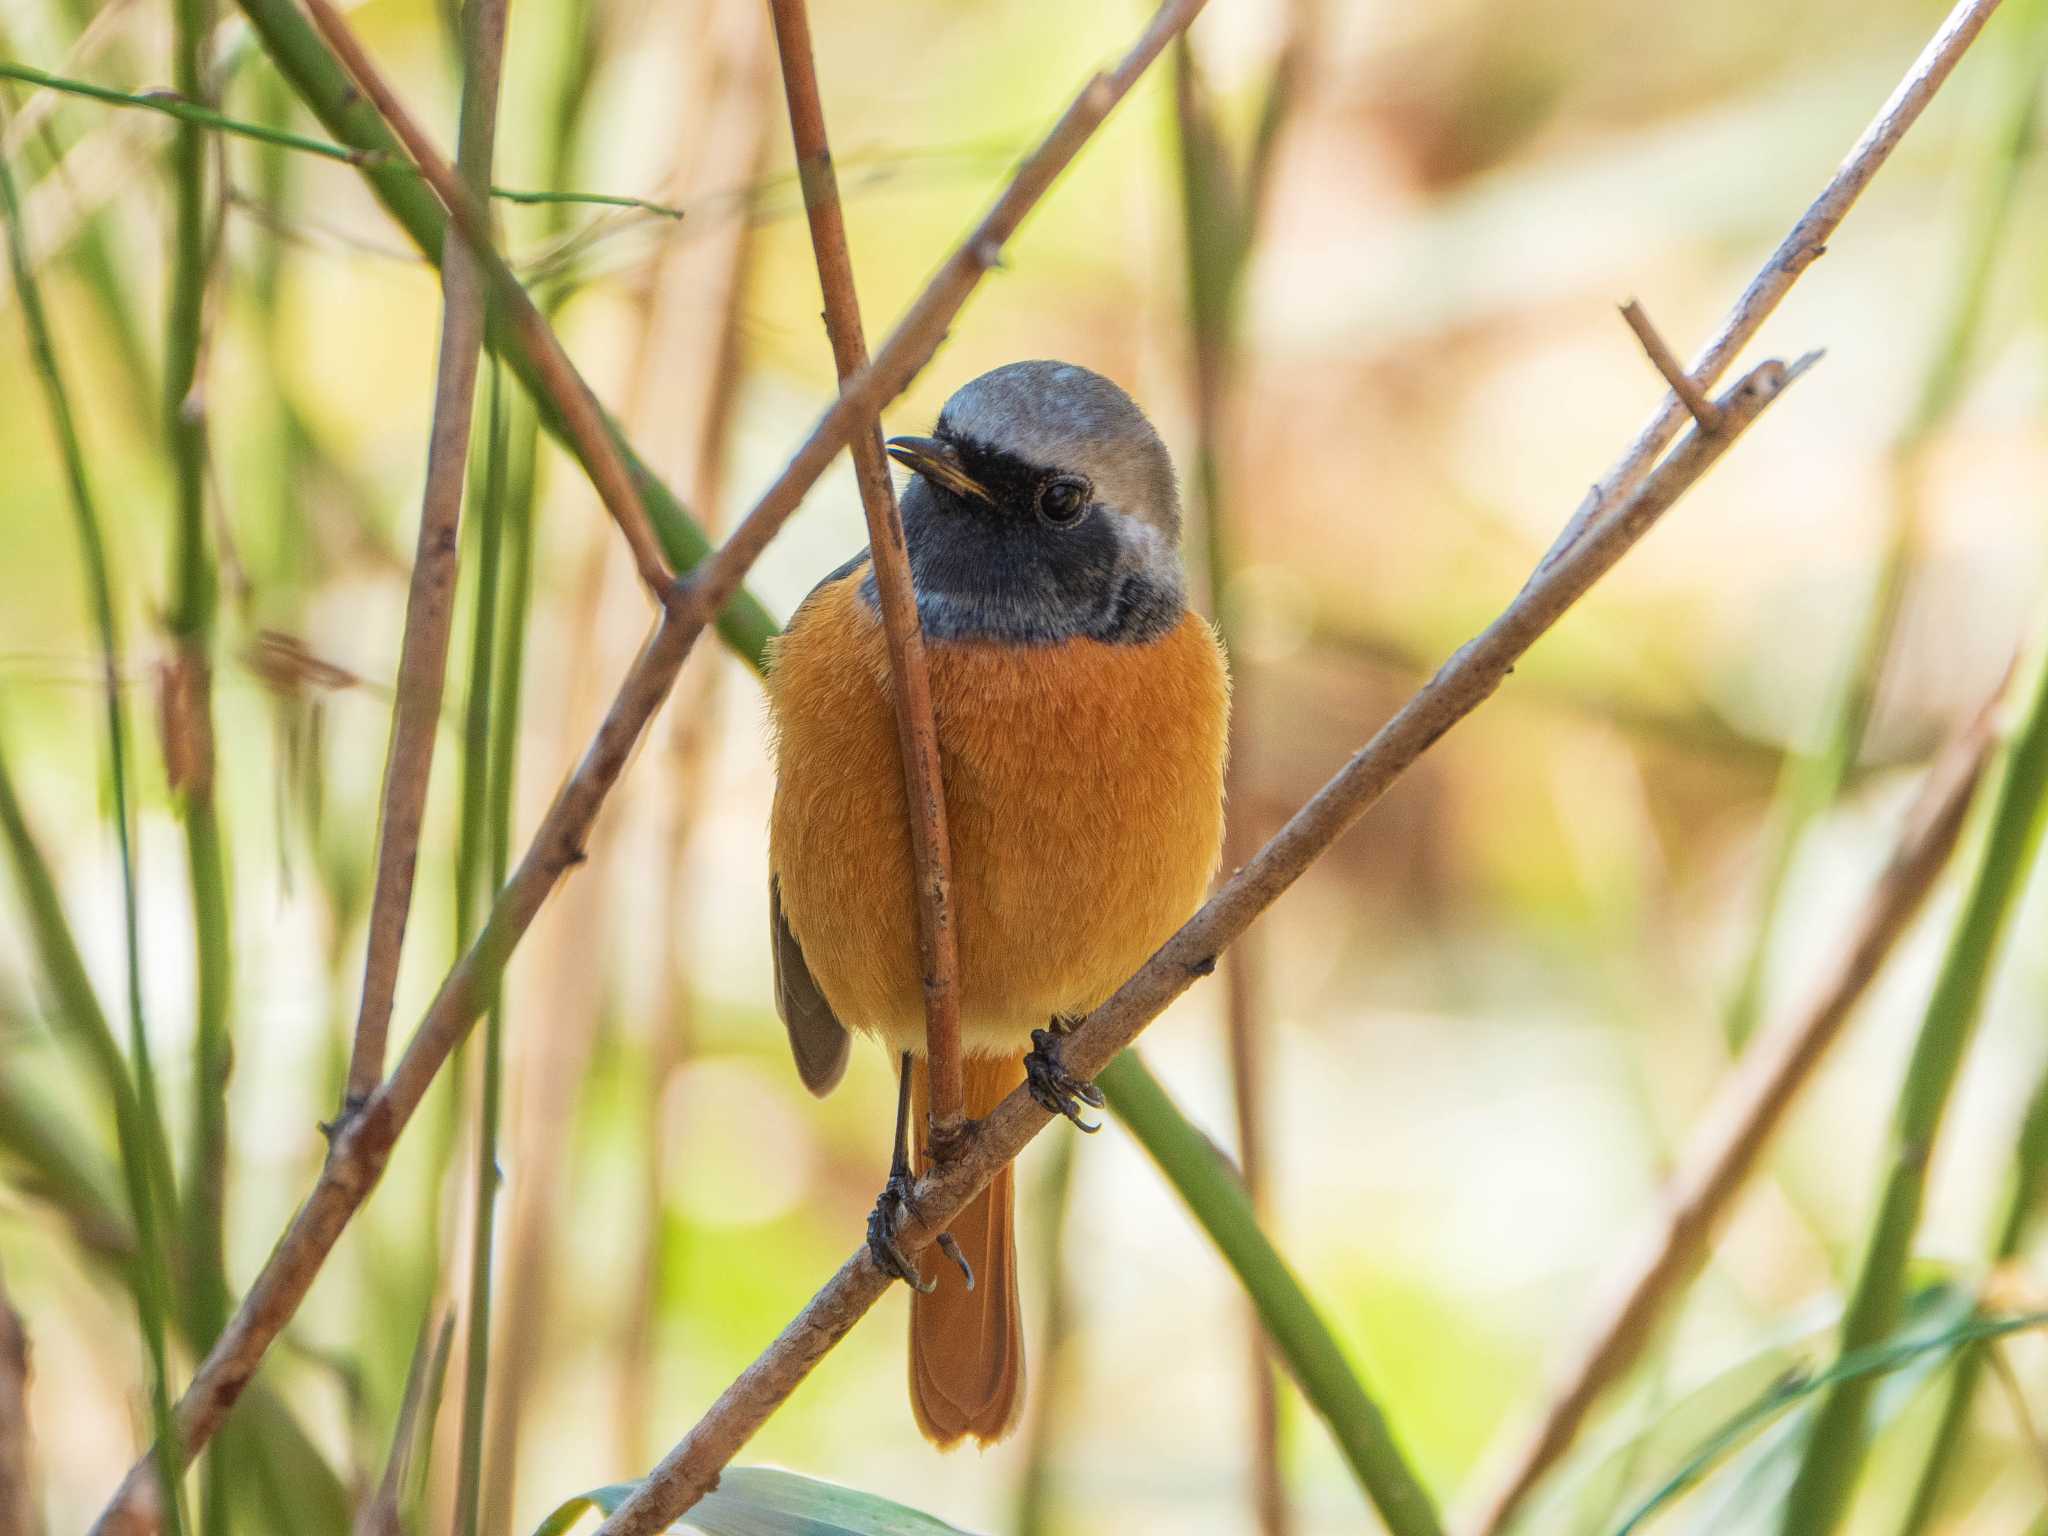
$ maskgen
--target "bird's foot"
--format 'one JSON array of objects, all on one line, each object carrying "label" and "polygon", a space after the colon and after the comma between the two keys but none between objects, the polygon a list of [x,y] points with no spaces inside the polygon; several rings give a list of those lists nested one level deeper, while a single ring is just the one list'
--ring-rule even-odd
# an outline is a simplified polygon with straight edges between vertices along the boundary
[{"label": "bird's foot", "polygon": [[1081,1102],[1100,1109],[1106,1103],[1101,1091],[1090,1081],[1077,1077],[1064,1066],[1061,1056],[1062,1044],[1066,1031],[1056,1019],[1053,1028],[1033,1030],[1032,1035],[1033,1048],[1024,1059],[1028,1088],[1035,1101],[1050,1112],[1064,1116],[1083,1132],[1094,1133],[1100,1129],[1100,1122],[1087,1122],[1080,1114]]},{"label": "bird's foot", "polygon": [[897,1170],[887,1180],[867,1221],[867,1246],[876,1263],[884,1272],[895,1276],[922,1294],[930,1294],[935,1288],[935,1282],[925,1279],[915,1263],[896,1242],[896,1235],[915,1214],[911,1198],[913,1180],[907,1171]]},{"label": "bird's foot", "polygon": [[[921,1294],[931,1294],[936,1288],[936,1282],[925,1278],[911,1257],[897,1243],[896,1234],[917,1215],[912,1198],[914,1180],[906,1170],[892,1171],[869,1216],[867,1226],[867,1246],[876,1263],[885,1273],[895,1276]],[[950,1233],[940,1233],[935,1244],[959,1267],[968,1290],[973,1290],[976,1282],[972,1267]]]}]

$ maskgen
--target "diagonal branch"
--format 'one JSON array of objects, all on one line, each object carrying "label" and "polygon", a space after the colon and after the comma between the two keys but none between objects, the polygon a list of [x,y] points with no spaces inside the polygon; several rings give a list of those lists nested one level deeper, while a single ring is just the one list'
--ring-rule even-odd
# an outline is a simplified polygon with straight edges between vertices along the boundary
[{"label": "diagonal branch", "polygon": [[523,342],[548,396],[560,413],[572,445],[625,538],[641,578],[660,602],[674,582],[634,477],[591,388],[574,367],[548,323],[496,250],[483,203],[435,148],[392,90],[331,0],[303,0],[317,29],[394,132],[448,213],[462,239],[479,258],[514,331]]},{"label": "diagonal branch", "polygon": [[[927,657],[905,540],[879,424],[854,436],[851,451],[869,535],[870,554],[886,637],[917,884],[930,1094],[930,1133],[934,1151],[942,1155],[957,1143],[965,1121],[960,1052],[957,945],[951,915],[951,861],[938,742],[933,720]],[[825,322],[841,382],[867,364],[867,356],[848,242],[824,121],[805,0],[770,0],[798,167],[824,303]]]},{"label": "diagonal branch", "polygon": [[[380,1178],[393,1146],[441,1068],[488,1003],[506,962],[557,883],[581,860],[588,833],[648,721],[660,707],[692,645],[738,591],[747,570],[837,454],[930,359],[954,317],[1022,221],[1170,40],[1194,18],[1204,0],[1166,0],[1115,70],[1091,78],[977,225],[931,280],[869,366],[856,375],[726,544],[676,587],[581,762],[558,792],[518,865],[498,894],[483,930],[445,980],[396,1067],[356,1114],[337,1127],[321,1175],[177,1405],[177,1454],[187,1459],[214,1434],[295,1312],[348,1223]],[[130,1471],[92,1528],[101,1536],[143,1534],[156,1528],[147,1457]]]},{"label": "diagonal branch", "polygon": [[[1564,556],[1536,573],[1492,626],[1458,652],[1352,759],[1131,978],[1064,1041],[1064,1060],[1079,1075],[1094,1077],[1192,982],[1214,971],[1216,958],[1439,739],[1495,692],[1524,653],[1637,542],[1813,360],[1810,356],[1789,367],[1772,360],[1754,369],[1721,400],[1722,428],[1712,435],[1692,432],[1630,495]],[[598,1536],[650,1536],[702,1498],[731,1458],[886,1291],[890,1281],[863,1245],[599,1530]],[[912,1194],[917,1220],[898,1239],[909,1253],[919,1253],[1050,1120],[1046,1112],[1020,1087],[972,1130],[955,1159],[928,1172]]]},{"label": "diagonal branch", "polygon": [[1908,928],[1957,843],[1969,804],[1996,746],[1995,717],[2004,686],[1932,767],[1906,819],[1903,836],[1865,901],[1847,942],[1805,1006],[1772,1036],[1758,1042],[1720,1088],[1666,1185],[1655,1226],[1615,1273],[1591,1334],[1553,1389],[1541,1421],[1514,1452],[1468,1528],[1473,1536],[1492,1536],[1505,1529],[1537,1482],[1569,1447],[1601,1392],[1637,1359],[1652,1335],[1659,1310],[1699,1263],[1717,1224],[1753,1170],[1795,1099]]},{"label": "diagonal branch", "polygon": [[[458,235],[443,251],[444,313],[419,530],[405,620],[380,820],[380,837],[361,997],[345,1093],[344,1114],[361,1104],[381,1080],[439,722],[458,564],[458,530],[473,418],[475,386],[485,324],[485,281],[469,241]],[[471,188],[488,186],[505,34],[505,0],[473,6],[471,48],[463,94],[459,151],[464,179]]]}]

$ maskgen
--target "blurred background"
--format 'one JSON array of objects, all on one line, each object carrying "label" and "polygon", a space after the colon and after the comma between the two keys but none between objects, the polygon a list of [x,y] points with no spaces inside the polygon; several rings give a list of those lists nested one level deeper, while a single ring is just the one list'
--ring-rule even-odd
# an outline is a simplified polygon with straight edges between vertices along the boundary
[{"label": "blurred background", "polygon": [[[1901,807],[2023,643],[2048,565],[2039,7],[2007,7],[1771,324],[1758,355],[1827,357],[1538,649],[1497,699],[1452,735],[1253,931],[1261,1184],[1277,1245],[1298,1268],[1426,1479],[1448,1505],[1530,1421],[1731,1058],[1830,961],[1898,833]],[[1664,389],[1614,307],[1636,296],[1689,355],[1810,200],[1941,18],[1929,0],[1225,0],[1141,83],[1011,247],[886,426],[925,430],[947,393],[997,363],[1069,358],[1133,392],[1164,430],[1190,479],[1197,586],[1230,617],[1240,682],[1234,834],[1254,847],[1511,594]],[[228,1283],[239,1294],[312,1181],[335,1113],[359,987],[394,675],[426,453],[441,293],[354,169],[264,145],[211,137],[223,189],[199,351],[223,900],[208,916],[159,720],[179,718],[170,577],[173,465],[161,429],[174,124],[147,112],[0,84],[21,222],[106,527],[130,733],[144,1015],[181,1170],[206,1146],[195,936],[224,944],[231,970],[222,1196]],[[764,822],[771,788],[761,694],[739,659],[707,644],[509,974],[483,1529],[523,1533],[578,1489],[637,1476],[694,1421],[852,1249],[886,1166],[894,1079],[882,1051],[861,1046],[841,1091],[802,1092],[770,1004]],[[680,207],[503,206],[505,247],[631,439],[707,525],[729,521],[779,469],[835,388],[765,9],[753,0],[515,0],[496,179]],[[1135,1143],[1058,1127],[1023,1158],[1032,1399],[1027,1428],[1001,1449],[932,1452],[904,1402],[901,1289],[832,1355],[744,1456],[840,1480],[990,1533],[1255,1531],[1254,1395],[1236,1284]],[[1823,1360],[1884,1162],[1893,1097],[1956,906],[1940,889],[1815,1082],[1646,1362],[1608,1398],[1518,1529],[1602,1532],[1796,1359]],[[415,1529],[447,1530],[461,1405],[480,1065],[475,1040],[429,1101],[261,1376],[311,1460],[259,1466],[250,1441],[228,1506],[235,1530],[345,1530],[352,1492],[383,1477],[409,1379],[453,1363],[406,1440]],[[573,763],[648,622],[619,539],[575,466],[486,361],[442,735],[394,1026],[410,1030],[470,924],[489,873],[464,790],[487,785],[468,703],[481,550],[475,501],[502,440],[502,570],[493,625],[525,637],[508,762],[490,782],[516,852]],[[882,334],[1088,72],[1142,24],[1138,6],[1089,0],[886,0],[812,21],[871,339]],[[124,1275],[132,1247],[107,1097],[54,1019],[22,905],[0,905],[0,1273],[34,1348],[31,1417],[48,1529],[82,1529],[149,1435],[148,1360]],[[126,1041],[122,892],[89,591],[18,290],[0,291],[0,746],[114,1029]],[[2026,1102],[2048,1061],[2048,919],[2020,910],[1938,1149],[1917,1278],[1971,1292],[1985,1280]],[[137,93],[171,83],[169,8],[129,0],[6,0],[0,58]],[[1978,1392],[1923,1530],[2026,1531],[2047,1504],[2041,1446],[2007,1390]],[[451,20],[427,0],[367,0],[350,14],[438,142],[453,144],[459,66]],[[1240,1146],[1220,977],[1160,1019],[1145,1054],[1226,1148]],[[1939,1363],[1894,1379],[1856,1532],[1898,1532],[1944,1401]],[[865,540],[843,458],[753,573],[778,618]],[[1371,1517],[1321,1425],[1280,1392],[1291,1528],[1355,1532]],[[225,111],[324,138],[238,20],[223,18],[209,51]],[[1659,1529],[1747,1530],[1749,1448]],[[2004,1347],[2034,1415],[2048,1416],[2048,1356],[2036,1339]],[[1256,199],[1242,195],[1277,66],[1280,101]]]}]

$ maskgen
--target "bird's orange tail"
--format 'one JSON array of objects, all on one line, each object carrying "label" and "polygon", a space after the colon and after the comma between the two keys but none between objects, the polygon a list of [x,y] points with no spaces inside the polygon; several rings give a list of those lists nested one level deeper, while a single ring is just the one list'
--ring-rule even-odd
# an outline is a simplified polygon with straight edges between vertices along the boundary
[{"label": "bird's orange tail", "polygon": [[[949,1230],[975,1272],[976,1286],[969,1292],[957,1267],[936,1248],[927,1251],[922,1264],[937,1286],[933,1293],[911,1295],[909,1371],[910,1399],[919,1428],[930,1442],[945,1449],[969,1434],[984,1446],[1003,1438],[1018,1421],[1024,1397],[1023,1337],[1016,1274],[1013,1170],[1006,1164],[987,1188],[954,1220]],[[963,1060],[965,1113],[971,1118],[985,1117],[1024,1077],[1021,1058],[968,1057]],[[923,1058],[912,1060],[912,1111],[919,1171],[928,1165],[928,1070]]]}]

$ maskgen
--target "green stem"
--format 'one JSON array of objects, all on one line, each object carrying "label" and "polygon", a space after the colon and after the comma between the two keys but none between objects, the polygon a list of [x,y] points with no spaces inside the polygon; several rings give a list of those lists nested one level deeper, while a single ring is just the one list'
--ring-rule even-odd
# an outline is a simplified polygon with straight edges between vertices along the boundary
[{"label": "green stem", "polygon": [[[494,987],[486,1020],[476,1162],[464,1392],[454,1529],[458,1536],[478,1536],[482,1513],[483,1466],[492,1323],[495,1222],[500,1184],[497,1155],[502,1105],[502,991]],[[463,81],[457,167],[471,194],[490,185],[508,0],[464,0],[459,13]],[[502,886],[509,857],[509,770],[502,767],[504,734],[517,730],[517,635],[525,623],[523,581],[515,551],[514,602],[504,617],[498,649],[509,657],[509,674],[500,672],[494,689],[489,673],[492,633],[480,603],[472,692],[494,692],[495,739],[482,743],[488,754],[492,891]],[[501,368],[494,362],[491,369],[489,464],[483,517],[488,530],[503,530],[504,450]],[[500,550],[489,551],[493,584]],[[465,790],[478,762],[465,764]]]},{"label": "green stem", "polygon": [[1442,1536],[1442,1524],[1429,1495],[1404,1458],[1387,1423],[1298,1279],[1258,1226],[1248,1195],[1233,1169],[1203,1133],[1184,1116],[1133,1050],[1126,1050],[1096,1079],[1114,1112],[1168,1178],[1243,1284],[1279,1356],[1286,1361],[1302,1394],[1326,1424],[1392,1536]]},{"label": "green stem", "polygon": [[[2034,658],[2025,712],[1998,769],[1985,828],[1954,929],[1900,1090],[1883,1190],[1842,1328],[1840,1347],[1844,1355],[1875,1343],[1897,1326],[1905,1271],[1923,1200],[1929,1164],[1949,1097],[1976,1024],[1982,999],[2041,837],[2043,796],[2048,793],[2048,648]],[[1861,1376],[1840,1382],[1821,1404],[1783,1515],[1784,1536],[1824,1536],[1838,1525],[1862,1465],[1871,1381]]]},{"label": "green stem", "polygon": [[[399,155],[396,141],[291,0],[238,0],[271,57],[308,106],[338,140],[352,147]],[[636,454],[612,422],[611,431],[635,477],[649,517],[671,565],[680,572],[692,569],[710,553],[709,541],[687,511]],[[446,213],[418,177],[385,165],[360,167],[372,190],[430,262],[438,264],[446,225]],[[717,626],[729,645],[758,671],[777,626],[765,608],[743,588],[720,613]],[[545,427],[573,451],[574,446],[540,384],[533,358],[523,340],[498,323],[487,335],[493,351],[510,365],[532,397]],[[495,251],[478,254],[495,281],[514,281]]]},{"label": "green stem", "polygon": [[[507,518],[507,434],[500,368],[492,364],[486,478],[479,508],[478,580],[463,772],[463,827],[459,857],[458,917],[460,937],[466,942],[486,862],[491,892],[502,886],[509,860],[511,765],[517,730],[517,698],[527,590],[530,585],[530,542],[523,518]],[[480,1526],[493,1292],[491,1273],[498,1185],[497,1150],[502,1110],[502,994],[495,989],[484,1023],[484,1053],[475,1168],[469,1299],[455,1530],[461,1536],[475,1536]],[[497,616],[505,533],[514,534],[510,600],[503,620]]]},{"label": "green stem", "polygon": [[[1911,1502],[1898,1528],[1899,1536],[1921,1536],[1932,1524],[1964,1430],[1984,1364],[1982,1349],[1973,1347],[1960,1353],[1948,1375],[1946,1390]],[[2048,1187],[2048,1070],[2038,1080],[2015,1145],[2004,1203],[1991,1251],[1990,1270],[1994,1274],[2018,1254],[2033,1215]]]},{"label": "green stem", "polygon": [[[177,94],[161,91],[133,93],[48,73],[30,66],[0,61],[0,77],[109,104],[152,111],[191,125],[212,129],[261,143],[359,167],[392,167],[417,178],[418,170],[398,152],[356,149],[222,114]],[[640,210],[672,220],[684,219],[684,209],[630,196],[587,192],[520,189],[493,185],[489,190],[491,198],[521,205],[588,205]]]},{"label": "green stem", "polygon": [[[231,1302],[225,1272],[224,1213],[228,1153],[227,1086],[231,1064],[229,912],[221,831],[215,800],[211,668],[219,585],[206,527],[207,423],[200,369],[206,293],[211,265],[207,138],[198,124],[180,123],[172,145],[175,215],[165,334],[163,393],[164,428],[173,470],[174,500],[166,621],[175,649],[167,728],[181,740],[182,805],[196,953],[195,1070],[183,1247],[192,1279],[188,1303],[195,1342],[208,1349],[226,1322]],[[208,93],[205,56],[214,21],[212,0],[174,0],[173,73],[178,93],[196,103]],[[234,1482],[235,1441],[227,1440],[207,1459],[202,1480],[201,1529],[209,1536],[225,1536]]]},{"label": "green stem", "polygon": [[[100,642],[108,744],[122,885],[125,964],[133,1085],[70,938],[60,905],[9,787],[4,785],[10,840],[56,990],[70,1019],[81,1028],[112,1099],[136,1224],[143,1241],[143,1283],[137,1287],[138,1305],[152,1364],[152,1418],[161,1445],[171,1429],[163,1315],[170,1298],[168,1268],[157,1235],[155,1208],[175,1201],[171,1164],[150,1055],[140,971],[138,902],[132,845],[127,745],[119,682],[120,639],[103,534],[66,386],[30,259],[17,189],[4,157],[0,157],[0,209],[7,223],[9,258],[33,353],[57,435]],[[167,1521],[176,1536],[179,1492],[175,1453],[163,1455]]]}]

